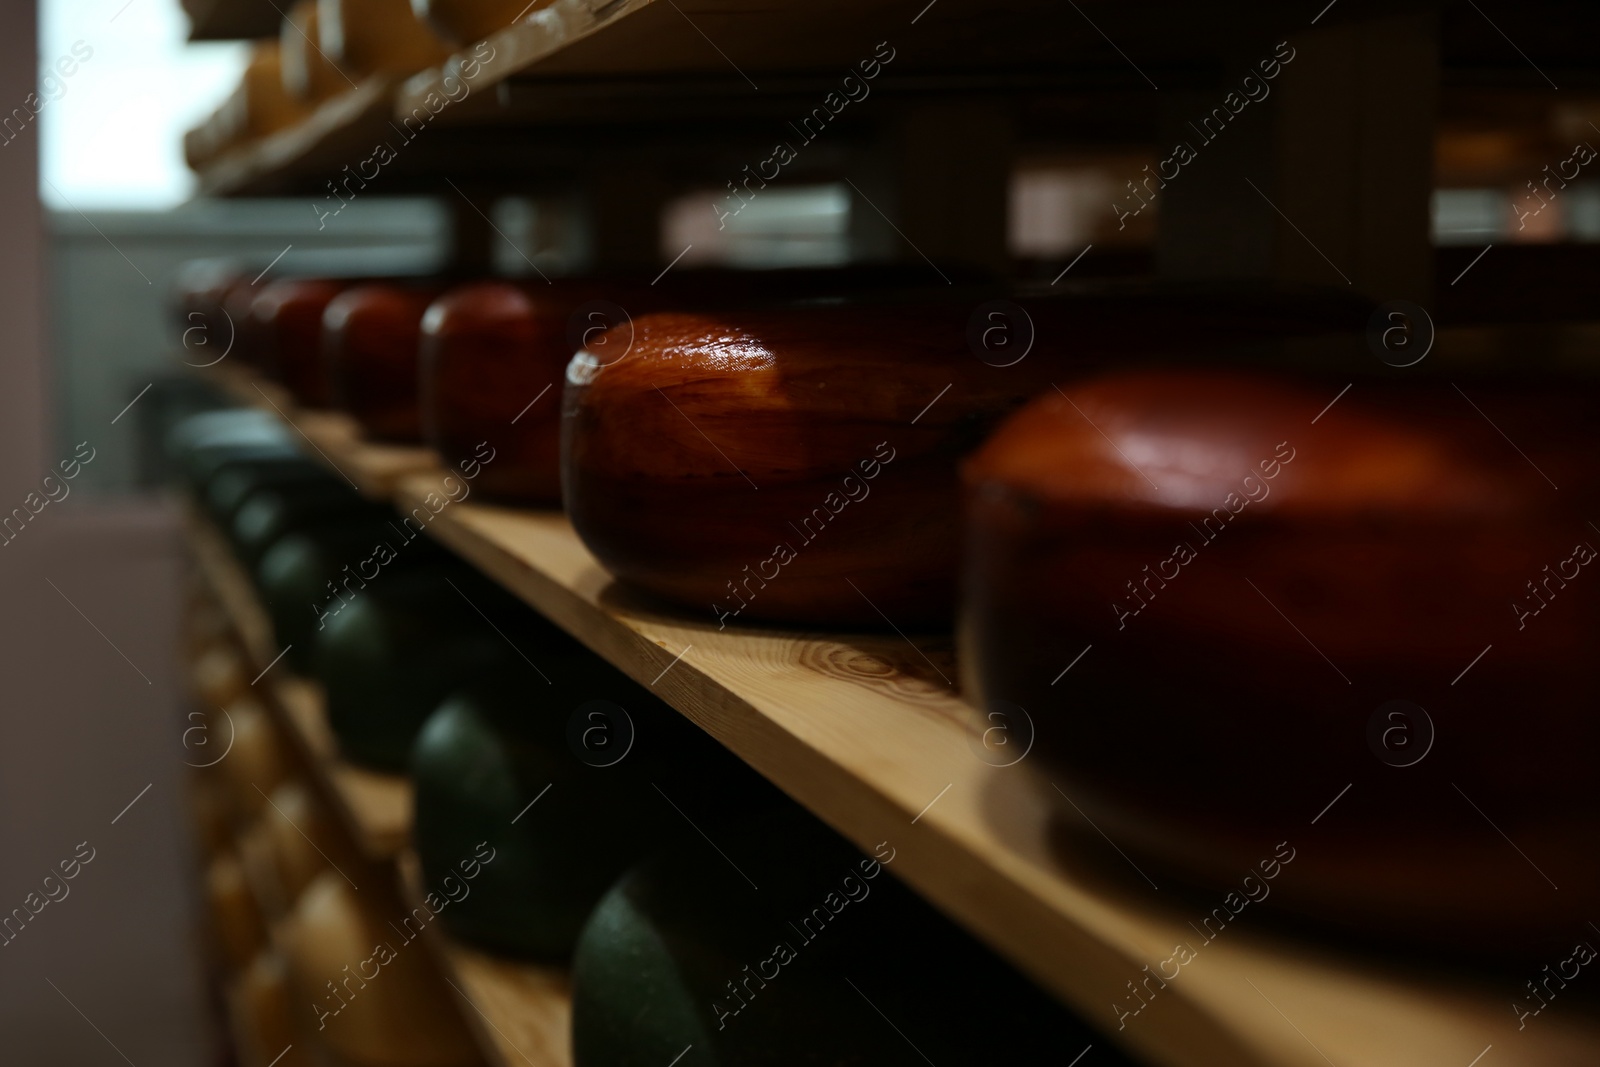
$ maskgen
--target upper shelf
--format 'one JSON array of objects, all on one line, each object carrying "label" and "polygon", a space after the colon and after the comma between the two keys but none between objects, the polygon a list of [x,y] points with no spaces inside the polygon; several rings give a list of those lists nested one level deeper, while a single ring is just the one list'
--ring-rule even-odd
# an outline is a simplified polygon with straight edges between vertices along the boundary
[{"label": "upper shelf", "polygon": [[190,21],[189,41],[215,41],[245,39],[273,38],[277,36],[282,18],[281,7],[261,0],[182,0],[182,5]]},{"label": "upper shelf", "polygon": [[[1279,41],[1362,20],[1440,9],[1440,51],[1445,86],[1520,90],[1548,112],[1552,87],[1593,91],[1600,78],[1583,45],[1600,32],[1600,11],[1545,3],[1523,4],[1511,45],[1476,4],[1435,0],[1341,0],[1319,12],[1262,0],[1240,0],[1225,6],[1170,3],[1131,5],[1095,0],[1065,5],[1047,0],[805,0],[559,0],[396,87],[377,79],[328,102],[302,124],[236,150],[202,171],[201,192],[217,195],[260,195],[310,191],[369,160],[380,141],[396,149],[371,191],[386,194],[439,190],[445,180],[515,186],[591,168],[598,147],[593,124],[607,123],[642,151],[670,154],[686,138],[719,145],[771,144],[773,121],[800,120],[855,73],[850,92],[879,100],[869,108],[838,106],[841,127],[892,114],[897,99],[1005,99],[1021,135],[1094,145],[1152,142],[1171,92],[1233,84]],[[507,125],[520,128],[517,139],[502,135]],[[860,80],[863,62],[876,77]]]},{"label": "upper shelf", "polygon": [[[895,849],[894,869],[908,883],[1112,1036],[1155,1063],[1183,1067],[1225,1063],[1239,1067],[1319,1067],[1328,1062],[1384,1067],[1471,1063],[1490,1046],[1513,1046],[1526,1067],[1563,1067],[1600,1060],[1600,1021],[1573,1011],[1518,1034],[1505,999],[1522,984],[1519,975],[1447,976],[1425,961],[1360,956],[1261,924],[1247,924],[1205,946],[1194,964],[1119,1031],[1114,1005],[1181,941],[1192,941],[1195,909],[1179,892],[1155,890],[1062,799],[1071,782],[1053,781],[1035,759],[999,768],[979,757],[981,718],[961,697],[949,636],[804,633],[751,627],[726,628],[651,607],[612,580],[579,541],[563,515],[484,506],[470,499],[444,507],[428,524],[429,532],[687,716],[802,804],[866,850],[886,841]],[[403,510],[422,505],[439,474],[399,478],[394,499]],[[361,467],[365,445],[351,438],[323,444],[327,461],[347,470]],[[1318,832],[1307,811],[1303,838],[1310,848]]]}]

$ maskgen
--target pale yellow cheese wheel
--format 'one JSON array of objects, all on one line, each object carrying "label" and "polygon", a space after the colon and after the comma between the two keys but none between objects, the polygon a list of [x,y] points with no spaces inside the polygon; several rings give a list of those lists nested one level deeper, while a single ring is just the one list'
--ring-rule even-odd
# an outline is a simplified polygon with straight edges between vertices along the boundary
[{"label": "pale yellow cheese wheel", "polygon": [[223,782],[215,775],[201,772],[192,776],[188,786],[188,800],[195,827],[196,840],[201,857],[208,861],[228,848],[232,842],[231,803]]},{"label": "pale yellow cheese wheel", "polygon": [[289,774],[289,760],[278,734],[265,708],[252,697],[244,697],[225,707],[226,715],[210,719],[208,745],[225,745],[230,722],[232,729],[232,745],[227,755],[215,765],[228,783],[237,810],[251,816],[258,815],[267,805],[267,797]]},{"label": "pale yellow cheese wheel", "polygon": [[[310,1028],[338,1057],[360,1067],[472,1067],[482,1062],[460,1013],[459,995],[439,977],[426,946],[414,938],[408,943],[396,929],[402,916],[396,906],[378,903],[385,898],[377,885],[367,885],[359,893],[331,869],[318,876],[304,892],[284,931],[292,987],[310,1021]],[[387,946],[386,962],[378,962],[376,954],[379,945]]]},{"label": "pale yellow cheese wheel", "polygon": [[527,13],[549,5],[552,0],[439,0],[410,0],[415,14],[432,28],[442,39],[459,46],[471,44],[509,25]]},{"label": "pale yellow cheese wheel", "polygon": [[198,656],[219,642],[226,641],[231,630],[231,622],[226,613],[210,596],[208,590],[195,593],[186,607],[183,624],[186,646],[192,656]]},{"label": "pale yellow cheese wheel", "polygon": [[251,57],[238,85],[213,115],[204,122],[185,143],[187,154],[203,162],[232,147],[249,143],[296,124],[309,113],[309,104],[289,95],[284,86],[281,70],[279,45],[275,42],[260,42],[253,46]]},{"label": "pale yellow cheese wheel", "polygon": [[371,74],[408,75],[444,61],[450,50],[412,11],[410,0],[319,0],[318,23],[322,51],[345,73],[356,80]]},{"label": "pale yellow cheese wheel", "polygon": [[239,653],[226,643],[217,643],[205,650],[194,660],[190,674],[192,687],[196,697],[206,711],[212,713],[243,696],[248,689],[250,680],[245,663]]},{"label": "pale yellow cheese wheel", "polygon": [[298,0],[289,9],[280,32],[280,65],[284,88],[291,97],[310,103],[316,103],[354,87],[321,49],[318,0]]},{"label": "pale yellow cheese wheel", "polygon": [[215,937],[224,958],[231,969],[243,969],[267,941],[265,923],[238,859],[233,853],[224,853],[212,861],[206,874],[206,890]]},{"label": "pale yellow cheese wheel", "polygon": [[310,109],[304,101],[287,93],[281,69],[280,42],[267,40],[255,43],[240,86],[244,110],[241,135],[246,141],[262,137],[293,125],[305,118]]},{"label": "pale yellow cheese wheel", "polygon": [[246,1067],[266,1067],[270,1061],[274,1067],[314,1067],[315,1063],[311,1049],[297,1027],[297,1008],[303,1012],[303,1007],[296,1004],[290,990],[287,963],[278,951],[268,948],[259,953],[238,981],[235,993],[245,1043],[255,1050],[259,1063],[253,1065],[246,1059]]},{"label": "pale yellow cheese wheel", "polygon": [[271,803],[263,813],[264,827],[285,901],[292,905],[311,882],[332,863],[347,868],[354,863],[339,827],[330,814],[305,785],[297,781],[286,781],[271,793]]}]

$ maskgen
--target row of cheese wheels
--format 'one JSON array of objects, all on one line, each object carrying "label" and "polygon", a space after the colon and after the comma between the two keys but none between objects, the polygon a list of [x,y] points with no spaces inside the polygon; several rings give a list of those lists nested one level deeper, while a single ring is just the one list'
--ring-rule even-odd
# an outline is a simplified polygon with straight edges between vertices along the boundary
[{"label": "row of cheese wheels", "polygon": [[[1506,953],[1538,953],[1585,921],[1552,884],[1600,888],[1600,856],[1583,843],[1600,823],[1600,804],[1579,785],[1599,728],[1585,711],[1600,690],[1583,654],[1600,629],[1600,610],[1581,579],[1594,542],[1596,394],[1591,377],[1509,379],[1457,364],[1443,339],[1432,364],[1395,369],[1365,330],[1372,308],[1341,295],[1215,287],[1108,286],[1047,295],[965,288],[773,306],[758,289],[698,291],[686,272],[667,309],[634,314],[615,282],[480,283],[449,289],[420,311],[375,317],[395,327],[357,381],[412,381],[425,435],[455,467],[468,440],[496,450],[476,485],[491,494],[503,472],[555,490],[584,543],[617,578],[721,629],[753,621],[836,626],[948,626],[958,603],[964,688],[987,711],[1025,722],[1040,756],[1071,777],[1080,809],[1152,867],[1223,891],[1299,827],[1317,838],[1269,906],[1370,936],[1452,942],[1466,932]],[[267,366],[325,365],[350,347],[322,304],[318,332],[284,332],[285,308],[323,281],[285,281],[254,298]],[[1284,340],[1318,333],[1325,366],[1296,362]],[[1518,865],[1497,828],[1541,860]]]},{"label": "row of cheese wheels", "polygon": [[[876,605],[899,625],[947,623],[953,613],[958,532],[957,462],[999,419],[1051,384],[1123,362],[1245,356],[1284,339],[1360,328],[1370,308],[1347,294],[1246,287],[1120,285],[1022,293],[960,275],[953,291],[926,289],[926,267],[868,266],[827,269],[673,271],[663,278],[602,276],[533,281],[287,278],[256,285],[244,275],[199,272],[180,294],[179,311],[220,339],[238,331],[234,352],[280,380],[306,407],[342,407],[377,440],[427,441],[449,469],[474,471],[473,492],[498,501],[545,506],[564,504],[586,544],[613,573],[642,589],[711,616],[831,625],[878,625],[882,617],[839,577],[852,568],[874,571]],[[848,501],[871,493],[886,503],[851,509]]]}]

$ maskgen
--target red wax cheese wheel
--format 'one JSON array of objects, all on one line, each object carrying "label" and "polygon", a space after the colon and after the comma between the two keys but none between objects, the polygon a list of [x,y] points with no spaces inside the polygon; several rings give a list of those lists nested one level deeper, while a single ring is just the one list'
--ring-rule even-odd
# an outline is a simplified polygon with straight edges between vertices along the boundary
[{"label": "red wax cheese wheel", "polygon": [[429,308],[422,322],[422,405],[427,439],[451,468],[483,458],[482,442],[493,448],[494,460],[484,466],[473,488],[487,495],[531,503],[554,504],[560,500],[560,401],[564,369],[578,345],[572,337],[574,312],[593,301],[602,327],[619,321],[597,303],[621,301],[632,309],[661,302],[622,284],[562,279],[552,284],[473,283],[448,292]]},{"label": "red wax cheese wheel", "polygon": [[332,392],[321,352],[323,315],[328,305],[351,282],[331,279],[303,278],[285,278],[266,284],[252,300],[249,311],[260,362],[282,382],[302,404],[312,407],[328,407],[332,401]]},{"label": "red wax cheese wheel", "polygon": [[[1306,328],[1274,298],[1223,301],[1155,292],[1021,300],[1033,337],[1020,356],[984,346],[992,326],[983,299],[812,306],[717,313],[666,313],[635,317],[627,358],[598,357],[595,345],[575,356],[567,371],[562,456],[565,503],[579,535],[609,570],[637,586],[715,617],[840,625],[937,624],[948,620],[953,610],[959,519],[956,464],[1004,414],[1053,384],[1117,359],[1188,352],[1209,343]],[[600,339],[616,348],[615,329]]]},{"label": "red wax cheese wheel", "polygon": [[411,443],[421,440],[421,420],[418,395],[420,327],[425,310],[443,289],[437,285],[380,282],[358,285],[339,294],[328,303],[323,315],[322,350],[333,395],[338,406],[356,418],[373,438]]},{"label": "red wax cheese wheel", "polygon": [[1578,903],[1600,891],[1600,860],[1592,846],[1600,818],[1588,767],[1600,742],[1592,652],[1600,632],[1600,579],[1585,574],[1600,538],[1593,527],[1595,405],[1581,395],[1438,387],[1393,389],[1361,382],[1324,412],[1343,383],[1315,387],[1235,374],[1170,372],[1109,375],[1043,396],[1007,422],[966,465],[963,666],[985,708],[1034,724],[1038,758],[1057,763],[1060,783],[1097,826],[1145,864],[1230,890],[1285,843],[1294,869],[1269,888],[1275,905],[1389,934],[1510,941],[1583,926]]},{"label": "red wax cheese wheel", "polygon": [[494,450],[495,458],[475,483],[475,490],[489,496],[535,504],[555,504],[560,496],[558,415],[564,368],[576,350],[586,345],[605,363],[625,358],[630,348],[630,317],[668,308],[721,306],[905,286],[926,276],[927,268],[869,264],[849,268],[761,270],[676,270],[659,279],[623,276],[475,283],[449,292],[430,309],[423,326],[423,416],[428,440],[452,467],[481,458],[481,442]]}]

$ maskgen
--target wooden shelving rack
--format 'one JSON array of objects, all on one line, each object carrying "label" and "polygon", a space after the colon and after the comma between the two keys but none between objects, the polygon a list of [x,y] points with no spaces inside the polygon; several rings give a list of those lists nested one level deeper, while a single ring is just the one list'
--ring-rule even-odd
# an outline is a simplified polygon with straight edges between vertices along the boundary
[{"label": "wooden shelving rack", "polygon": [[[201,174],[208,195],[321,194],[325,182],[425,109],[428,123],[374,184],[375,193],[523,192],[599,181],[618,156],[721,181],[737,172],[745,146],[770,147],[773,124],[805,113],[881,41],[897,50],[868,123],[850,116],[807,173],[850,174],[848,157],[913,112],[1005,125],[1010,144],[1092,130],[1100,143],[1153,144],[1169,96],[1211,87],[1279,40],[1334,33],[1351,54],[1386,55],[1389,92],[1371,93],[1346,125],[1381,130],[1357,148],[1348,208],[1329,209],[1330,255],[1348,267],[1355,287],[1389,298],[1434,287],[1432,257],[1412,254],[1424,236],[1436,88],[1449,109],[1492,90],[1522,102],[1549,80],[1592,95],[1600,82],[1584,51],[1600,26],[1600,12],[1562,12],[1563,23],[1524,19],[1514,51],[1473,5],[1359,0],[1297,8],[1255,0],[1229,6],[956,0],[772,0],[557,0],[445,63],[398,84],[373,80],[326,104],[302,125],[236,151]],[[1034,760],[996,768],[974,751],[983,722],[961,696],[949,637],[801,633],[713,623],[652,608],[610,579],[559,513],[510,510],[469,500],[449,505],[428,523],[428,532],[656,694],[862,848],[893,844],[896,874],[1120,1044],[1163,1067],[1470,1067],[1565,1067],[1600,1063],[1600,1019],[1556,1012],[1520,1032],[1509,1006],[1525,976],[1473,973],[1365,955],[1244,922],[1205,950],[1137,1016],[1120,1021],[1113,1006],[1183,939],[1204,907],[1157,888],[1079,818]],[[429,931],[433,947],[492,1063],[566,1065],[567,987],[558,972],[494,960]],[[378,780],[340,762],[311,689],[292,680],[274,682],[274,706],[363,852],[395,860],[403,896],[418,892],[416,863],[404,847],[410,802],[403,782]],[[282,391],[224,363],[208,373],[233,398],[278,412],[316,456],[364,493],[410,511],[441,476],[429,452],[369,444],[343,415],[298,409]],[[278,651],[215,532],[193,522],[195,554],[262,669]],[[911,150],[885,162],[913,197],[912,178],[947,180],[956,205],[1002,194],[1003,171],[970,178],[970,158],[944,163]],[[1317,209],[1294,198],[1330,147],[1276,141],[1243,161],[1288,176],[1279,216]],[[941,245],[936,222],[905,237],[936,255],[983,254],[983,240]],[[1266,265],[1275,276],[1328,282],[1309,255]],[[1381,204],[1356,195],[1375,172],[1387,178]],[[1268,209],[1233,189],[1252,218],[1280,228]],[[436,112],[428,104],[464,81],[471,92]],[[1186,237],[1193,221],[1176,212],[1168,222]],[[1360,83],[1331,80],[1324,100]]]}]

